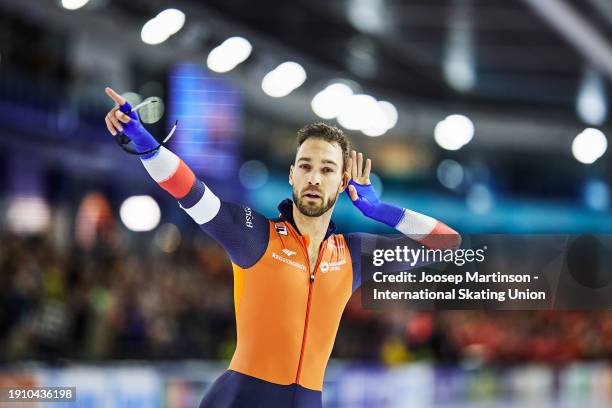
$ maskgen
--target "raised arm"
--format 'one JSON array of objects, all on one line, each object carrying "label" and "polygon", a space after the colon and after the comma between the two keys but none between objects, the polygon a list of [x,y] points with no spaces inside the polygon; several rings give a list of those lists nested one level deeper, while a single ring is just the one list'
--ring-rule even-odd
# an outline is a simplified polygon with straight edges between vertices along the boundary
[{"label": "raised arm", "polygon": [[205,231],[223,246],[234,263],[244,268],[252,265],[264,254],[269,238],[269,222],[264,216],[246,206],[224,201],[217,197],[205,183],[197,177],[184,161],[175,154],[163,146],[158,148],[159,143],[142,125],[136,113],[125,99],[110,88],[106,88],[106,93],[117,105],[110,110],[105,119],[108,130],[114,137],[122,132],[130,138],[137,152],[152,152],[141,155],[140,158],[146,170],[156,183],[177,200],[181,208]]},{"label": "raised arm", "polygon": [[428,216],[414,211],[381,201],[374,190],[369,179],[371,168],[371,160],[367,159],[363,167],[363,155],[352,150],[350,159],[351,177],[347,192],[354,205],[367,217],[383,223],[395,229],[408,237],[429,248],[455,248],[460,245],[461,237],[457,232],[440,221]]},{"label": "raised arm", "polygon": [[[361,262],[363,257],[370,255],[377,249],[387,249],[397,246],[408,247],[412,250],[417,251],[421,248],[440,249],[455,249],[459,247],[461,242],[461,237],[457,232],[440,221],[426,215],[414,211],[381,201],[370,183],[371,160],[367,159],[364,166],[362,153],[352,151],[349,162],[351,177],[347,191],[350,198],[359,211],[367,217],[383,223],[395,229],[405,236],[396,238],[364,233],[352,233],[347,235],[347,241],[351,255],[353,267],[353,292],[362,284]],[[392,264],[391,269],[381,269],[381,272],[394,272],[421,267],[431,263],[420,260],[415,262],[396,262]],[[368,275],[362,278],[371,279],[372,268],[368,268]]]}]

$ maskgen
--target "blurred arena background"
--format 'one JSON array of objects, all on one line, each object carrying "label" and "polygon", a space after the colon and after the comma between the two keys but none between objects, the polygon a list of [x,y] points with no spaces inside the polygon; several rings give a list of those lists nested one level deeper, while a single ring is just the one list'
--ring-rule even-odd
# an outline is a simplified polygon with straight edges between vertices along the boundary
[{"label": "blurred arena background", "polygon": [[[134,0],[0,0],[0,385],[74,385],[83,407],[192,407],[198,404],[207,387],[226,367],[235,345],[231,266],[227,257],[148,176],[137,159],[120,150],[105,128],[103,117],[111,105],[103,90],[110,85],[134,102],[155,96],[162,101],[144,117],[153,133],[161,138],[178,119],[178,130],[170,145],[221,197],[249,204],[268,216],[276,215],[276,204],[290,193],[286,175],[295,151],[295,131],[306,123],[321,120],[346,128],[357,148],[373,159],[374,183],[385,199],[439,218],[462,233],[612,233],[611,189],[612,165],[607,149],[609,84],[612,74],[612,3],[604,0],[311,0],[279,1],[218,0],[196,1]],[[523,311],[374,312],[362,309],[357,292],[345,312],[326,377],[325,407],[612,407],[612,311]],[[345,197],[340,199],[334,218],[343,231],[390,232],[360,216]]]}]

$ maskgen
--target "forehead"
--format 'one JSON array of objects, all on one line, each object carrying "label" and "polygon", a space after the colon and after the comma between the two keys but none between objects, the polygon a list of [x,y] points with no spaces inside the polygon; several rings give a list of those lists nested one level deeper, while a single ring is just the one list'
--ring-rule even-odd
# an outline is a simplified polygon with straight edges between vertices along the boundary
[{"label": "forehead", "polygon": [[298,149],[296,156],[296,161],[302,158],[307,158],[313,161],[317,161],[330,160],[339,165],[342,163],[343,153],[340,145],[336,142],[329,142],[323,139],[317,138],[310,138],[305,141],[302,144]]}]

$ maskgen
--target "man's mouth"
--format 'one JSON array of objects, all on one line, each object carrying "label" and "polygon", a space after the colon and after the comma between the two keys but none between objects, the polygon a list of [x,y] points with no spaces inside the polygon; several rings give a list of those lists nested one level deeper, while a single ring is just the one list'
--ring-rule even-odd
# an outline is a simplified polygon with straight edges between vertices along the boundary
[{"label": "man's mouth", "polygon": [[316,199],[320,198],[321,197],[319,193],[313,192],[307,192],[309,193],[305,193],[304,196],[309,198]]}]

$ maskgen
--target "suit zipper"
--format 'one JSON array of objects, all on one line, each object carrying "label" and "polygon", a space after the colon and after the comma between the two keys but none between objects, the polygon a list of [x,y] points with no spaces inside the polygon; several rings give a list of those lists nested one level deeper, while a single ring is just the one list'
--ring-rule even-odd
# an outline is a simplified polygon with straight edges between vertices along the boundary
[{"label": "suit zipper", "polygon": [[[301,372],[307,334],[308,325],[312,294],[315,277],[316,272],[321,259],[321,254],[323,246],[324,241],[323,240],[320,246],[318,255],[317,260],[314,271],[310,271],[310,262],[307,250],[307,247],[305,250],[305,254],[307,262],[308,267],[309,279],[309,287],[306,312],[302,339],[300,355],[296,374],[295,383],[298,384],[300,379]],[[303,242],[301,246],[304,251]]]}]

